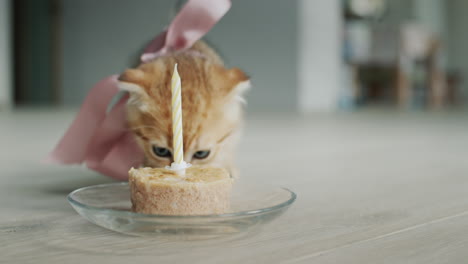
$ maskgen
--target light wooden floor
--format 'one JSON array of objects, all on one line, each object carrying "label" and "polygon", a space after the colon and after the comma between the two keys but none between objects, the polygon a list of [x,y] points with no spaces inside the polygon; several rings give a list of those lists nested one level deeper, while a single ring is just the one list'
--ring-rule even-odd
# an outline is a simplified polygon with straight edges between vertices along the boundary
[{"label": "light wooden floor", "polygon": [[0,113],[0,263],[9,263],[258,263],[468,263],[468,115],[461,113],[431,113],[365,112],[350,114],[326,114],[303,117],[291,115],[257,115],[250,118],[239,159],[243,177],[250,177],[254,180],[284,185],[297,192],[298,200],[287,213],[261,230],[231,239],[196,241],[178,241],[130,237],[111,232],[87,222],[74,212],[65,199],[66,194],[76,188],[111,181],[81,168],[43,166],[38,161],[53,145],[72,117],[72,111],[22,111],[8,114]]}]

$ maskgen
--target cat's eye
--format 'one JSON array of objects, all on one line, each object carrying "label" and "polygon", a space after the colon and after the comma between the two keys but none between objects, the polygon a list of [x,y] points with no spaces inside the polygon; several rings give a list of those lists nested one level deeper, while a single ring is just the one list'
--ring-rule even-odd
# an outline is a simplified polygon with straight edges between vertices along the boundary
[{"label": "cat's eye", "polygon": [[170,150],[166,148],[156,147],[158,146],[153,146],[152,148],[153,152],[156,156],[165,158],[167,157],[171,157],[171,155],[172,155]]},{"label": "cat's eye", "polygon": [[203,151],[198,151],[194,153],[193,157],[196,159],[205,159],[210,155],[210,151],[208,150],[201,150]]}]

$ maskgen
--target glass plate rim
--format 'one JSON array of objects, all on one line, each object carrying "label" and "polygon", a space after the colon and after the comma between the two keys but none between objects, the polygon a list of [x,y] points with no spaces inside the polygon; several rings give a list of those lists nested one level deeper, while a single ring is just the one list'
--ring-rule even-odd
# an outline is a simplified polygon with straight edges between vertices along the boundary
[{"label": "glass plate rim", "polygon": [[205,219],[210,218],[217,218],[221,219],[234,217],[249,216],[275,211],[290,206],[297,199],[297,194],[289,189],[284,187],[277,187],[286,191],[290,194],[290,198],[283,202],[274,206],[262,208],[251,210],[242,211],[231,213],[218,214],[202,215],[171,215],[149,214],[137,213],[129,211],[122,211],[113,209],[105,208],[101,208],[85,204],[78,201],[71,197],[76,193],[85,190],[85,189],[96,188],[107,186],[119,186],[128,185],[128,182],[119,182],[117,183],[109,183],[93,185],[82,187],[75,190],[71,192],[67,195],[67,199],[69,203],[73,206],[77,206],[84,209],[89,210],[101,212],[111,213],[117,215],[129,217],[148,218],[156,218],[179,219],[197,219],[201,218]]}]

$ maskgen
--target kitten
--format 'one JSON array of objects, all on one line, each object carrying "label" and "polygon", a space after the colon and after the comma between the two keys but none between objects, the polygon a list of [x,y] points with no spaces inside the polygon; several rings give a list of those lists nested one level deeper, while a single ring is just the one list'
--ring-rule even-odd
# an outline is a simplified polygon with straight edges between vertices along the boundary
[{"label": "kitten", "polygon": [[200,40],[191,49],[166,56],[159,57],[149,62],[142,64],[135,69],[128,69],[119,76],[119,87],[123,90],[128,91],[130,96],[127,105],[127,115],[130,129],[134,132],[137,141],[145,154],[145,161],[144,166],[153,167],[162,167],[170,165],[173,161],[172,152],[171,89],[170,85],[174,66],[177,62],[182,85],[183,136],[184,144],[184,160],[192,164],[218,166],[223,167],[230,171],[233,176],[237,175],[234,163],[234,154],[239,138],[243,121],[243,95],[250,85],[249,77],[238,68],[226,69],[221,59],[213,49]]}]

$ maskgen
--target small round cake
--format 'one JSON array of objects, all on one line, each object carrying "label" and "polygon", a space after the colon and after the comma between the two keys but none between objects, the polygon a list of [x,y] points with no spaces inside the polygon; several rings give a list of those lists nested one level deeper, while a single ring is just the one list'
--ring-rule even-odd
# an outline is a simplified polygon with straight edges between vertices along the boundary
[{"label": "small round cake", "polygon": [[132,210],[139,213],[149,214],[172,215],[199,215],[220,214],[225,213],[229,210],[230,204],[230,197],[232,185],[232,180],[228,172],[222,168],[193,166],[187,169],[184,176],[180,176],[174,171],[162,168],[146,168],[136,169],[132,168],[129,172],[129,182],[131,194]]}]

